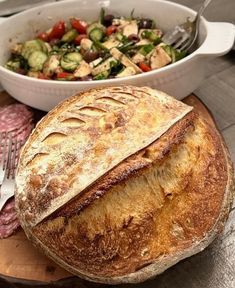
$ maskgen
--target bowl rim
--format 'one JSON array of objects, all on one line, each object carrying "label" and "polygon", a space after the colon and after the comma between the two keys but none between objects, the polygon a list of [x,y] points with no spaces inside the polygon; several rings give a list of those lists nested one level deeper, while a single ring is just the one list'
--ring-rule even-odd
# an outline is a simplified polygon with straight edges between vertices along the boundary
[{"label": "bowl rim", "polygon": [[[0,71],[4,73],[10,77],[13,76],[17,78],[37,84],[39,83],[43,85],[53,84],[54,85],[68,85],[72,86],[85,85],[94,85],[95,83],[100,84],[114,83],[118,83],[123,80],[127,81],[131,79],[136,80],[143,78],[154,76],[168,71],[169,70],[179,66],[195,57],[198,53],[198,51],[206,40],[208,33],[208,21],[201,15],[201,22],[205,29],[205,34],[206,32],[205,38],[199,47],[193,52],[182,59],[176,62],[158,69],[150,71],[135,75],[119,78],[96,80],[80,81],[82,80],[72,81],[65,81],[46,79],[41,79],[30,77],[26,75],[19,74],[8,69],[1,65],[0,66]],[[3,23],[11,21],[20,16],[30,14],[41,9],[46,9],[47,7],[64,5],[76,2],[77,4],[77,0],[65,0],[67,1],[54,2],[38,6],[19,13],[10,17],[2,22]],[[174,6],[187,11],[192,15],[196,15],[196,11],[184,5],[166,0],[151,0],[145,2],[159,2],[168,5]],[[1,81],[1,75],[0,78]]]}]

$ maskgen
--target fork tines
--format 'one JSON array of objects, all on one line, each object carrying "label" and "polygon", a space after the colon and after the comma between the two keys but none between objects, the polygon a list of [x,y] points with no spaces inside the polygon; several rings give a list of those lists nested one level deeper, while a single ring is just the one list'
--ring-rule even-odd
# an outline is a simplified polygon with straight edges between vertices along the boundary
[{"label": "fork tines", "polygon": [[3,162],[7,162],[4,165],[5,169],[4,170],[4,176],[1,187],[0,200],[0,211],[4,206],[7,200],[13,196],[14,195],[15,181],[15,172],[17,167],[20,150],[20,149],[22,145],[23,144],[21,140],[17,140],[17,138],[13,140],[11,134],[7,135],[6,135],[5,139],[6,143],[3,144],[5,148],[4,149],[6,153],[5,152],[2,156],[3,160],[4,158]]},{"label": "fork tines", "polygon": [[14,140],[12,134],[9,132],[0,132],[0,185],[1,187],[4,177],[5,174],[9,175],[8,174],[13,171],[13,175],[15,175],[15,171],[18,161],[20,149],[23,144],[23,141],[18,139],[14,137]]},{"label": "fork tines", "polygon": [[6,167],[7,159],[7,133],[5,132],[1,132],[0,135],[0,184],[1,186],[4,176]]},{"label": "fork tines", "polygon": [[8,156],[6,168],[6,176],[9,180],[9,178],[14,179],[15,177],[15,169],[16,171],[19,155],[20,149],[22,145],[22,141],[20,141],[16,139],[12,140],[12,136],[10,135],[9,139],[8,148]]}]

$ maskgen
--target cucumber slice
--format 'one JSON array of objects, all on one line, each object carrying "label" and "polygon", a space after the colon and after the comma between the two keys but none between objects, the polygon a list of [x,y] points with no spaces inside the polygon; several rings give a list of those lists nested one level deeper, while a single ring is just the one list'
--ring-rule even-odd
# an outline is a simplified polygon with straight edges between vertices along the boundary
[{"label": "cucumber slice", "polygon": [[15,71],[20,68],[20,61],[18,60],[12,60],[8,61],[5,65],[5,69],[6,68],[10,70]]},{"label": "cucumber slice", "polygon": [[153,44],[146,44],[148,45],[143,45],[139,51],[139,53],[140,53],[145,56],[152,51],[155,47]]},{"label": "cucumber slice", "polygon": [[69,30],[67,33],[64,34],[61,40],[63,42],[69,43],[73,41],[78,35],[78,32],[74,29]]},{"label": "cucumber slice", "polygon": [[66,57],[69,61],[71,61],[79,63],[83,58],[81,54],[77,52],[70,52],[72,53],[68,53],[67,52]]},{"label": "cucumber slice", "polygon": [[172,63],[176,62],[187,56],[187,52],[185,51],[180,51],[172,48],[174,53],[172,53]]},{"label": "cucumber slice", "polygon": [[62,58],[60,63],[62,68],[67,71],[73,72],[77,67],[79,65],[78,63],[69,61],[70,62],[65,61],[64,58]]},{"label": "cucumber slice", "polygon": [[41,45],[41,49],[44,53],[48,53],[49,52],[48,48],[49,49],[48,45],[51,46],[49,44],[45,42],[40,39],[35,40],[39,42],[38,43]]},{"label": "cucumber slice", "polygon": [[100,42],[103,39],[104,35],[103,31],[99,28],[97,27],[93,29],[92,29],[90,33],[89,32],[89,37],[92,41],[96,42]]},{"label": "cucumber slice", "polygon": [[148,39],[154,43],[154,45],[156,45],[160,43],[161,41],[161,39],[154,31],[144,30],[141,35],[143,38]]},{"label": "cucumber slice", "polygon": [[97,75],[92,79],[95,80],[102,80],[107,79],[110,73],[108,72],[110,71],[103,71],[103,72]]},{"label": "cucumber slice", "polygon": [[100,30],[104,33],[102,34],[105,34],[106,28],[101,24],[97,22],[93,23],[92,24],[88,26],[87,31],[87,35],[89,36],[91,31],[96,28],[102,29]]},{"label": "cucumber slice", "polygon": [[168,45],[164,44],[163,46],[162,44],[162,47],[165,51],[171,58],[172,59],[172,63],[176,62],[183,58],[187,56],[187,52],[185,51],[180,51]]},{"label": "cucumber slice", "polygon": [[43,64],[46,62],[47,58],[47,54],[41,51],[35,51],[31,53],[28,58],[28,63],[31,68],[32,71],[39,71],[43,69]]},{"label": "cucumber slice", "polygon": [[41,43],[42,41],[38,39],[36,40],[32,40],[26,41],[23,45],[22,49],[21,54],[25,59],[28,59],[31,53],[35,51],[43,51],[43,47]]},{"label": "cucumber slice", "polygon": [[77,67],[81,61],[83,59],[81,54],[77,52],[70,52],[72,53],[68,53],[63,56],[60,62],[61,66],[64,70],[73,72]]},{"label": "cucumber slice", "polygon": [[118,32],[115,34],[115,38],[119,41],[122,42],[124,37],[124,35],[122,33]]}]

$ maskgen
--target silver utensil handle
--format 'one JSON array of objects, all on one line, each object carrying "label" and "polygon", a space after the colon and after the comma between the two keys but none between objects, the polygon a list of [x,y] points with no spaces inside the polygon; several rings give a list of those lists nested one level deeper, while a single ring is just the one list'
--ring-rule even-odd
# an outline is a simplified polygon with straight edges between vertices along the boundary
[{"label": "silver utensil handle", "polygon": [[194,44],[197,39],[199,31],[200,18],[206,8],[212,0],[205,0],[201,7],[200,8],[193,22],[192,21],[194,31],[195,31],[194,37],[192,39],[191,43],[188,47],[187,49],[189,50]]},{"label": "silver utensil handle", "polygon": [[196,16],[194,21],[196,24],[196,34],[195,39],[197,36],[199,28],[200,18],[204,11],[210,3],[213,0],[205,0],[201,7],[200,8]]},{"label": "silver utensil handle", "polygon": [[203,13],[204,11],[210,3],[212,0],[205,0],[201,7],[200,8],[198,12],[195,20],[200,17]]}]

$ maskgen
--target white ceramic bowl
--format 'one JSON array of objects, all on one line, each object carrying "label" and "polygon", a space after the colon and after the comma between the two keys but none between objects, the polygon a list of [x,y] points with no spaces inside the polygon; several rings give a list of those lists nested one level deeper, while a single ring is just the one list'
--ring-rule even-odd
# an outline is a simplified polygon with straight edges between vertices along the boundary
[{"label": "white ceramic bowl", "polygon": [[1,83],[5,90],[15,98],[20,101],[33,107],[43,110],[48,111],[61,101],[76,92],[95,87],[113,85],[127,84],[138,85],[146,85],[164,91],[173,96],[180,99],[186,96],[197,88],[205,77],[204,71],[205,65],[211,58],[225,54],[230,50],[233,44],[235,35],[234,25],[227,23],[211,23],[202,18],[200,30],[200,46],[197,50],[187,57],[178,62],[154,71],[134,76],[124,78],[95,81],[71,82],[64,82],[48,80],[40,80],[17,74],[10,71],[2,67],[6,62],[10,54],[10,47],[15,43],[27,40],[35,36],[38,31],[43,31],[49,28],[58,20],[63,19],[67,20],[70,16],[77,16],[89,20],[96,20],[101,7],[105,7],[110,12],[116,14],[129,16],[134,7],[136,16],[143,16],[152,18],[156,20],[157,25],[165,31],[184,21],[188,16],[193,17],[196,12],[186,7],[172,2],[156,0],[70,0],[44,5],[21,13],[1,21],[0,28],[1,32],[0,37],[0,75]]}]

